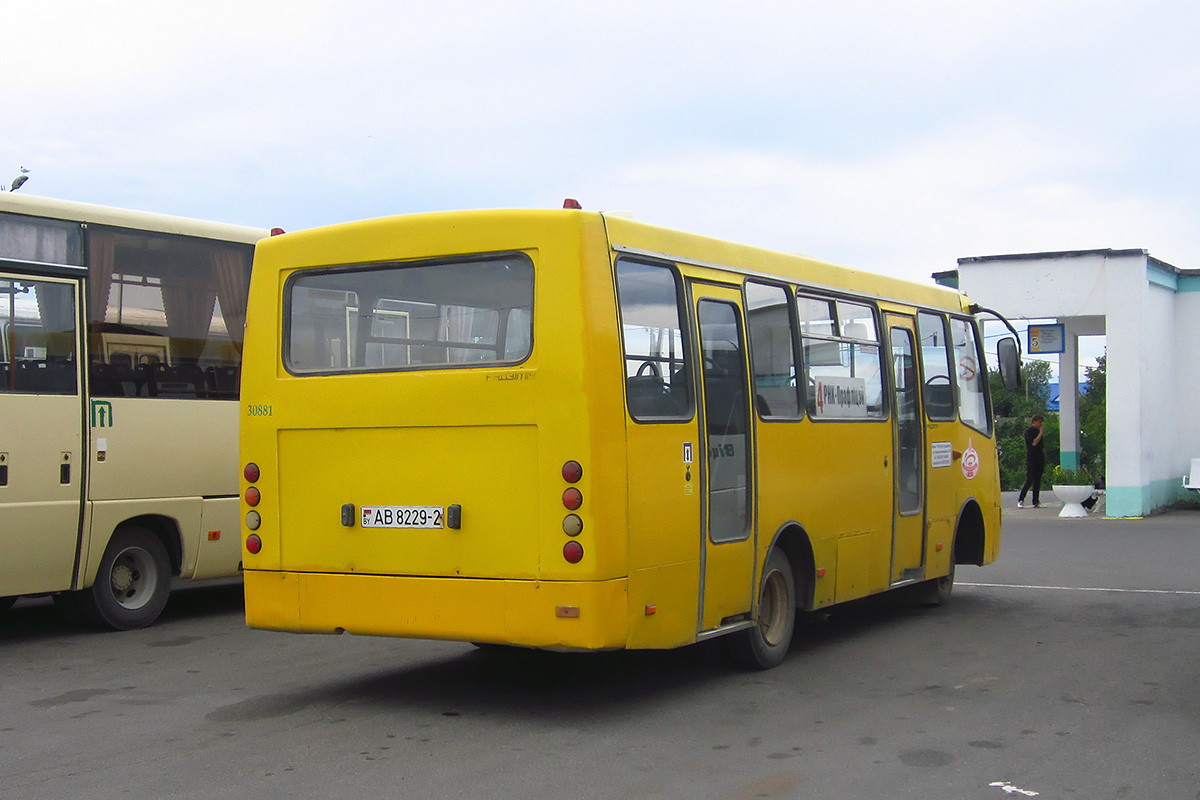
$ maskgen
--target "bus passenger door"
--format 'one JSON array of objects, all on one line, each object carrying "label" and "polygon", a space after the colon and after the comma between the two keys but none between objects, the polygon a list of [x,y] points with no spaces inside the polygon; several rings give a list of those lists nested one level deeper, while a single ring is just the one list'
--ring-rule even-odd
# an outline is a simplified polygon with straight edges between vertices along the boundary
[{"label": "bus passenger door", "polygon": [[79,366],[78,311],[81,283],[74,281],[24,277],[0,273],[0,504],[0,597],[72,589],[80,530],[83,479],[83,415]]},{"label": "bus passenger door", "polygon": [[752,611],[755,584],[754,466],[741,293],[734,289],[694,283],[691,287],[697,322],[700,369],[701,441],[703,445],[703,529],[700,631],[712,630]]},{"label": "bus passenger door", "polygon": [[888,315],[893,371],[894,401],[894,461],[895,496],[891,577],[892,583],[922,578],[924,563],[925,484],[924,479],[924,438],[914,337],[914,319],[905,316]]}]

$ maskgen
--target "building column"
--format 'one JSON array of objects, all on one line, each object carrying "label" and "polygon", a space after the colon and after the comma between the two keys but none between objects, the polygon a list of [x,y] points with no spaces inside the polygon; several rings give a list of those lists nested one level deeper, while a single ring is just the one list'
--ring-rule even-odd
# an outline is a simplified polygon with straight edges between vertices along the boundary
[{"label": "building column", "polygon": [[1065,469],[1079,469],[1081,447],[1079,415],[1078,358],[1078,334],[1073,330],[1072,319],[1058,319],[1064,324],[1064,351],[1059,357],[1059,382],[1060,464]]}]

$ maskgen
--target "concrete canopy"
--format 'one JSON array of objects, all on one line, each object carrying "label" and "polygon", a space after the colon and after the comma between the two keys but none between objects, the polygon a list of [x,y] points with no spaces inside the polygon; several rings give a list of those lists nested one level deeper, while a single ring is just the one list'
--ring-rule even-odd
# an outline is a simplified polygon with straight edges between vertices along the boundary
[{"label": "concrete canopy", "polygon": [[[971,257],[958,259],[957,287],[975,301],[1012,319],[1033,320],[1055,319],[1064,325],[1064,349],[1060,356],[1061,459],[1065,467],[1079,464],[1078,388],[1078,336],[1105,334],[1107,347],[1107,515],[1136,518],[1182,499],[1186,492],[1181,485],[1193,458],[1200,458],[1200,372],[1197,349],[1200,344],[1200,270],[1182,270],[1150,256],[1147,251],[1106,249]],[[946,284],[952,274],[942,273],[934,278]]]}]

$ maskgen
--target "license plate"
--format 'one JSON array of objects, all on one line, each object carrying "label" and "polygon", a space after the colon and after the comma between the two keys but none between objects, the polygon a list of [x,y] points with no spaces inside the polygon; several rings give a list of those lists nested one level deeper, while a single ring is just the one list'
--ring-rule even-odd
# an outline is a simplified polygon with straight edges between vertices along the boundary
[{"label": "license plate", "polygon": [[362,506],[361,511],[361,528],[403,528],[436,529],[444,527],[444,508],[425,506]]}]

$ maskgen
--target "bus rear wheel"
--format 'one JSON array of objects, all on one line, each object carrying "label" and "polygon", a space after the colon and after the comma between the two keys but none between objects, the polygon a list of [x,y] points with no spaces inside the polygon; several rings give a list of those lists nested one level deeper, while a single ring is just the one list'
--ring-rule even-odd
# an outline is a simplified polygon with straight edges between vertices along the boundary
[{"label": "bus rear wheel", "polygon": [[93,586],[77,595],[80,610],[87,621],[94,625],[119,630],[130,630],[146,627],[155,621],[165,606],[172,578],[169,558],[163,543],[151,532],[142,528],[131,527],[120,529],[115,533],[106,550]]},{"label": "bus rear wheel", "polygon": [[796,624],[796,590],[795,579],[790,562],[782,550],[774,549],[765,563],[755,624],[752,628],[731,635],[729,645],[730,653],[735,663],[745,668],[763,670],[778,666],[786,657]]},{"label": "bus rear wheel", "polygon": [[919,595],[920,603],[927,607],[936,607],[945,604],[950,598],[953,589],[955,574],[955,565],[952,559],[948,575],[926,581],[919,585]]}]

